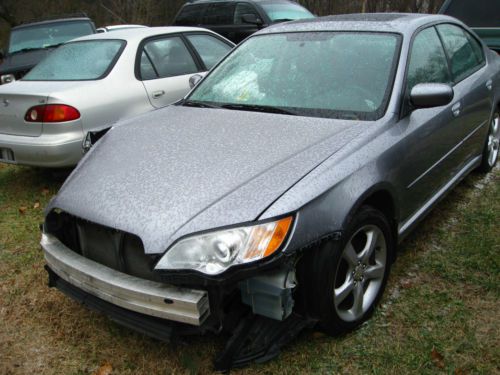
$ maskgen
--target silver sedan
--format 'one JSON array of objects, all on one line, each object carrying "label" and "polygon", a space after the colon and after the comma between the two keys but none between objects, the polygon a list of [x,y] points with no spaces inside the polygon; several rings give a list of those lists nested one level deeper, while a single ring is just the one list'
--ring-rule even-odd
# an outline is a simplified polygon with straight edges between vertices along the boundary
[{"label": "silver sedan", "polygon": [[233,48],[234,44],[215,33],[205,29],[178,27],[156,27],[125,30],[93,35],[76,39],[65,44],[52,53],[20,81],[0,87],[0,162],[46,167],[67,167],[76,165],[82,155],[82,141],[87,131],[105,129],[117,121],[169,105],[185,96],[190,89],[189,79],[193,74],[206,72]]}]

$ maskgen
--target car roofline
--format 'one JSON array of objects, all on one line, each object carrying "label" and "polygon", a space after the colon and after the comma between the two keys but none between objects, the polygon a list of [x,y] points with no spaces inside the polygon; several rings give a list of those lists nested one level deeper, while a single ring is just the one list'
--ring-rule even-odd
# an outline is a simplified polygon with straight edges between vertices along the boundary
[{"label": "car roofline", "polygon": [[71,18],[67,18],[57,19],[47,20],[35,22],[27,23],[16,26],[11,29],[12,31],[24,28],[29,28],[34,26],[50,24],[64,23],[71,22],[75,22],[86,21],[90,23],[94,23],[93,22],[90,18],[86,17],[75,17]]}]

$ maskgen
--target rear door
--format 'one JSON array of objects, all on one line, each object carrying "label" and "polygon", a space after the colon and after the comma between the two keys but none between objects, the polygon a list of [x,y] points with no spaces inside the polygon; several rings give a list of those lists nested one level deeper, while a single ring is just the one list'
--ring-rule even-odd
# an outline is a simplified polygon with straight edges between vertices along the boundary
[{"label": "rear door", "polygon": [[202,70],[201,64],[193,54],[185,43],[181,35],[169,35],[146,40],[139,48],[139,57],[137,73],[139,78],[143,83],[152,106],[156,108],[160,108],[173,103],[185,96],[190,91],[189,79],[192,75]]},{"label": "rear door", "polygon": [[492,107],[492,79],[486,75],[484,51],[478,41],[473,36],[460,26],[453,24],[441,24],[436,27],[442,40],[449,61],[455,95],[453,105],[453,130],[458,137],[456,150],[450,157],[454,160],[454,164],[459,167],[481,152]]}]

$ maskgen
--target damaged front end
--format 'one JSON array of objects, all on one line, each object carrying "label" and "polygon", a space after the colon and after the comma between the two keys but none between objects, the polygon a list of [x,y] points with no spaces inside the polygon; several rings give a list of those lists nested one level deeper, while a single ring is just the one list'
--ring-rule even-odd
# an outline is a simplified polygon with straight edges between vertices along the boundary
[{"label": "damaged front end", "polygon": [[[313,325],[314,321],[300,316],[294,311],[296,282],[295,270],[298,254],[280,252],[292,229],[293,218],[284,218],[272,223],[264,223],[247,227],[232,228],[217,236],[210,233],[178,241],[164,254],[145,254],[142,242],[137,236],[84,220],[56,209],[46,215],[41,244],[45,254],[50,285],[91,308],[101,311],[119,323],[164,341],[186,334],[222,333],[231,335],[226,347],[214,362],[218,370],[225,370],[254,361],[265,361],[279,354],[280,349],[305,327]],[[220,255],[220,265],[208,254],[196,248],[197,244],[204,248],[214,246],[215,252]],[[192,262],[193,267],[175,268],[176,262]],[[202,261],[214,263],[201,273]],[[234,246],[240,246],[244,253],[233,254]],[[264,253],[270,249],[274,251],[259,259],[259,251]],[[187,261],[180,254],[190,252]],[[246,243],[233,243],[242,238]],[[228,262],[235,265],[223,269]],[[226,239],[220,243],[213,238]],[[174,254],[167,258],[169,251]]]}]

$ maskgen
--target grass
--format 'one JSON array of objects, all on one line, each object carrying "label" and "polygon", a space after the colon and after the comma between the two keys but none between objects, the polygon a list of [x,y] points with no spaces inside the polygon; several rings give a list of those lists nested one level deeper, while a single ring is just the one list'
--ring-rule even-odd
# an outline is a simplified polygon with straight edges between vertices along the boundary
[{"label": "grass", "polygon": [[[303,332],[275,361],[234,371],[243,374],[281,373],[420,374],[485,374],[500,373],[500,329],[498,321],[500,314],[500,285],[498,212],[500,208],[500,172],[497,168],[488,178],[472,174],[448,196],[402,245],[398,259],[393,268],[384,299],[373,318],[353,333],[340,337],[332,338],[317,332]],[[222,338],[210,336],[190,338],[174,346],[157,342],[111,322],[101,315],[87,310],[56,291],[47,288],[43,257],[38,244],[39,234],[38,226],[43,217],[43,209],[59,187],[62,181],[41,170],[0,165],[0,374],[88,374],[113,368],[113,374],[203,374],[211,372],[211,359],[224,343]]]}]

